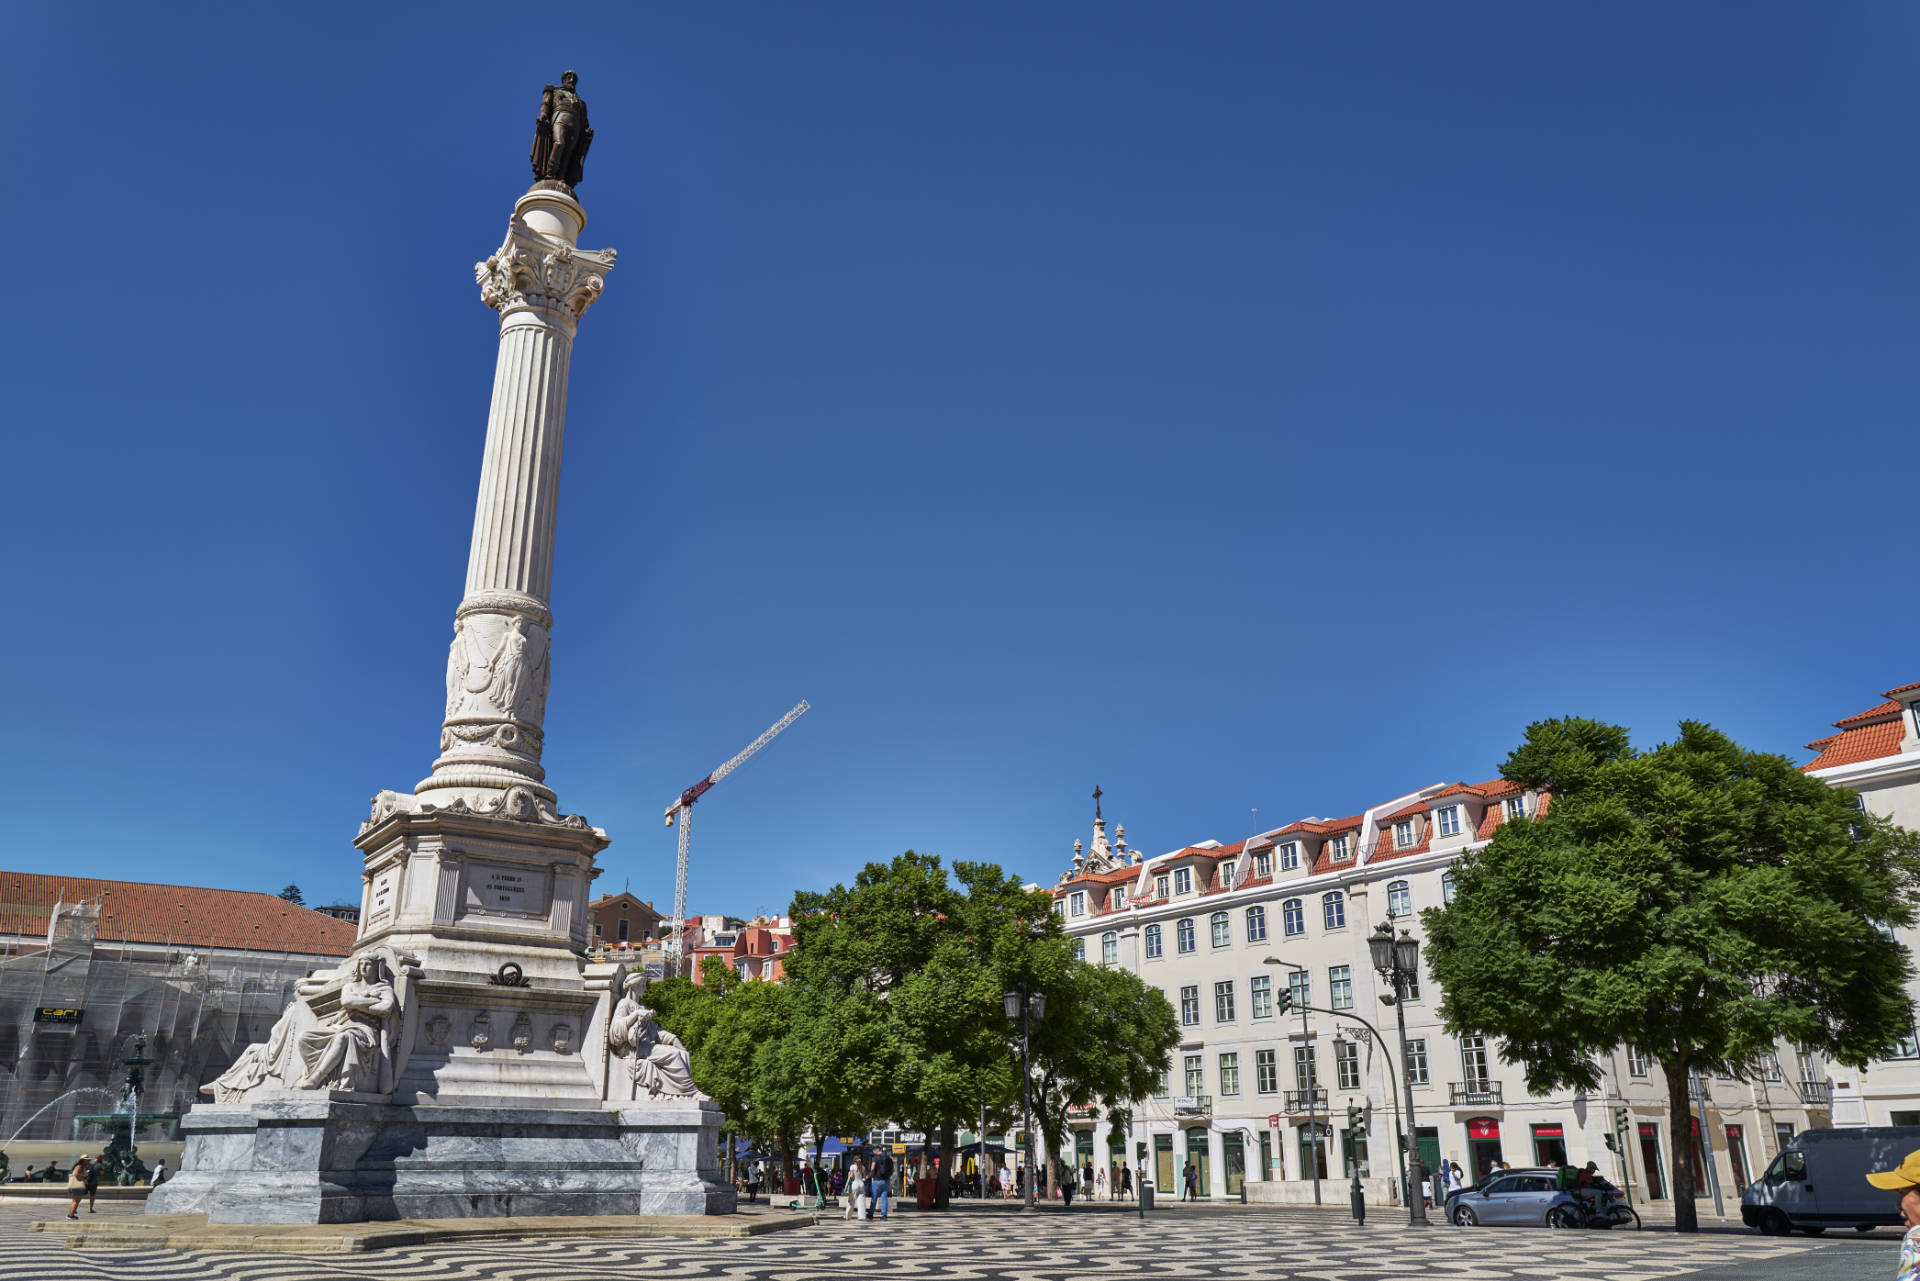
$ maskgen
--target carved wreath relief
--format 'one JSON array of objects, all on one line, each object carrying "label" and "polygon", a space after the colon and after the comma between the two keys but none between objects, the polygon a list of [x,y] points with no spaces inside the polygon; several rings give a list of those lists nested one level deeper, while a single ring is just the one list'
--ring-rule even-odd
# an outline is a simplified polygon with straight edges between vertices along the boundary
[{"label": "carved wreath relief", "polygon": [[448,657],[446,717],[450,720],[466,716],[491,716],[524,721],[537,726],[543,719],[549,679],[548,637],[546,629],[520,616],[478,613],[457,619]]}]

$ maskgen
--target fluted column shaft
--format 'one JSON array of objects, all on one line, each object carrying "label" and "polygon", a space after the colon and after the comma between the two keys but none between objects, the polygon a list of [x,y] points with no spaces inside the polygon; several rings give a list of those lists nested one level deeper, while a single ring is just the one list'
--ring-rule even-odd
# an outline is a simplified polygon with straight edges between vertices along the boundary
[{"label": "fluted column shaft", "polygon": [[455,791],[474,801],[516,786],[552,802],[540,763],[549,675],[550,586],[570,356],[579,317],[599,296],[615,251],[585,251],[575,247],[585,212],[559,184],[540,184],[517,202],[505,243],[474,271],[485,302],[501,313],[499,347],[464,596],[457,611],[447,670],[447,702],[439,757],[416,793]]}]

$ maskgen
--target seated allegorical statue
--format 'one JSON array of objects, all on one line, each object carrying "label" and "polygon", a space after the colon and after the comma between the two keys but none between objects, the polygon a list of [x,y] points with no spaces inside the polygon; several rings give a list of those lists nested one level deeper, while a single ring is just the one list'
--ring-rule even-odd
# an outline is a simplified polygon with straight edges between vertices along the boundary
[{"label": "seated allegorical statue", "polygon": [[700,1097],[692,1079],[689,1052],[678,1038],[658,1025],[651,1010],[640,1002],[649,979],[643,971],[629,974],[622,985],[623,996],[616,1006],[608,1026],[608,1045],[615,1055],[624,1059],[638,1092],[643,1089],[649,1097],[690,1098]]},{"label": "seated allegorical statue", "polygon": [[397,1024],[398,1000],[379,955],[360,957],[352,976],[339,992],[340,1009],[328,1021],[298,1033],[297,1047],[305,1072],[294,1088],[373,1092],[379,1089],[382,1064],[393,1054],[390,1033]]}]

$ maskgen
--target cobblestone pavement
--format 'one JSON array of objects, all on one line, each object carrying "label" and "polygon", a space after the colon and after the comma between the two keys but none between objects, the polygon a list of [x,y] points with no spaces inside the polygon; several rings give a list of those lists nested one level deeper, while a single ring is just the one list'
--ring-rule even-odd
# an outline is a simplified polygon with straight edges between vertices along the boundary
[{"label": "cobblestone pavement", "polygon": [[[813,1227],[754,1238],[700,1241],[660,1240],[486,1241],[345,1255],[179,1253],[165,1250],[69,1250],[60,1234],[27,1232],[28,1223],[61,1213],[58,1203],[0,1207],[0,1281],[365,1281],[419,1278],[435,1281],[549,1281],[553,1277],[661,1281],[700,1278],[812,1281],[849,1278],[950,1278],[967,1281],[1067,1281],[1082,1278],[1300,1278],[1315,1281],[1535,1281],[1564,1277],[1588,1281],[1776,1281],[1867,1281],[1892,1274],[1898,1236],[1817,1240],[1722,1233],[1683,1238],[1666,1232],[1558,1232],[1524,1229],[1413,1229],[1387,1222],[1360,1228],[1323,1214],[1277,1211],[1162,1213],[1142,1222],[1123,1210],[1044,1211],[1028,1219],[1000,1209],[971,1207],[949,1214],[901,1214],[886,1222],[857,1223],[826,1217]],[[100,1204],[101,1216],[138,1213],[138,1206]]]}]

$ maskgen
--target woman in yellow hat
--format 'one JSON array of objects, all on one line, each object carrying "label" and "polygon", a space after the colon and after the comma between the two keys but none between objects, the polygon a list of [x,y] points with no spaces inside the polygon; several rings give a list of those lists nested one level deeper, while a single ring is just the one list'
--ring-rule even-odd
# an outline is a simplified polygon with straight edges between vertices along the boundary
[{"label": "woman in yellow hat", "polygon": [[1920,1281],[1920,1150],[1909,1153],[1898,1167],[1888,1171],[1869,1173],[1865,1177],[1874,1186],[1899,1192],[1898,1208],[1902,1219],[1908,1229],[1903,1239],[1896,1281]]}]

